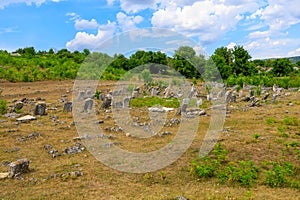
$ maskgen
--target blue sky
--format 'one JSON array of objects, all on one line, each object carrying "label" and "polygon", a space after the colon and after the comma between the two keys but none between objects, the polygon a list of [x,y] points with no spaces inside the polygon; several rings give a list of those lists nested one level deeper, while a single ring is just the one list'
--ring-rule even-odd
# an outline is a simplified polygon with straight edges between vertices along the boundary
[{"label": "blue sky", "polygon": [[221,46],[231,47],[235,45],[243,45],[254,58],[282,57],[291,56],[300,56],[300,14],[299,10],[300,0],[197,0],[88,0],[0,0],[0,49],[5,49],[9,51],[13,51],[19,48],[34,46],[37,50],[59,49],[66,48],[72,51],[87,48],[92,50],[108,39],[127,31],[150,27],[165,28],[190,38],[203,48],[210,56],[214,49]]}]

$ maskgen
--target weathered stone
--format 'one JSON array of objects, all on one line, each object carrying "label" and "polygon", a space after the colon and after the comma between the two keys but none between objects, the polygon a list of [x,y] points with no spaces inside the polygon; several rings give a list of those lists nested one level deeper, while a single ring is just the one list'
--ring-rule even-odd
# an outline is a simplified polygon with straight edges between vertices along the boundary
[{"label": "weathered stone", "polygon": [[63,112],[72,112],[73,103],[71,102],[66,102],[63,107]]},{"label": "weathered stone", "polygon": [[24,173],[30,172],[29,171],[29,165],[30,161],[28,159],[24,158],[25,159],[20,159],[16,161],[9,164],[9,168],[8,170],[9,176],[7,177],[11,178],[16,177]]},{"label": "weathered stone", "polygon": [[272,97],[271,101],[269,102],[272,104],[274,104],[278,95],[277,94],[273,94]]},{"label": "weathered stone", "polygon": [[17,121],[24,122],[34,120],[36,120],[36,118],[30,115],[27,115],[19,118],[17,118]]},{"label": "weathered stone", "polygon": [[80,101],[84,99],[85,97],[85,92],[84,91],[80,91],[79,94],[79,95],[77,99],[78,100]]},{"label": "weathered stone", "polygon": [[16,103],[15,101],[13,108],[13,112],[14,112],[18,111],[22,109],[24,105],[22,101],[17,101]]},{"label": "weathered stone", "polygon": [[130,103],[130,97],[125,97],[123,100],[123,107],[125,108],[129,107]]},{"label": "weathered stone", "polygon": [[270,94],[268,93],[266,93],[262,98],[263,101],[267,100],[267,98],[268,98]]},{"label": "weathered stone", "polygon": [[110,98],[105,98],[105,99],[102,104],[100,108],[101,110],[105,110],[110,108],[109,107],[111,106],[112,99]]},{"label": "weathered stone", "polygon": [[89,98],[85,100],[84,103],[84,112],[88,112],[92,110],[93,104],[94,103],[93,99]]},{"label": "weathered stone", "polygon": [[8,172],[6,173],[0,173],[0,179],[4,179],[9,177],[9,173]]},{"label": "weathered stone", "polygon": [[176,115],[181,115],[181,113],[185,113],[187,108],[189,104],[190,99],[189,98],[185,98],[184,100],[183,98],[183,102],[181,106],[182,107],[179,107],[176,113]]},{"label": "weathered stone", "polygon": [[46,112],[46,103],[44,102],[39,102],[35,104],[34,113],[34,115],[44,115],[48,114]]}]

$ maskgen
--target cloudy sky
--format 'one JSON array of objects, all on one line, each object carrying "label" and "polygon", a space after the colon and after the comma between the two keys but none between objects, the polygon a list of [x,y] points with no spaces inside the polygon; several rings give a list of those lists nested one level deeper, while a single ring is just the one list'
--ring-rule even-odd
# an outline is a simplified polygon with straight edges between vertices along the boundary
[{"label": "cloudy sky", "polygon": [[166,28],[184,35],[192,39],[203,48],[210,56],[216,48],[222,46],[231,47],[235,45],[243,45],[254,58],[280,57],[291,56],[300,56],[300,0],[294,0],[176,0],[48,0],[0,0],[0,49],[13,51],[19,48],[34,46],[37,50],[59,49],[66,48],[72,51],[86,48],[93,49],[107,39],[127,31],[148,27]]}]

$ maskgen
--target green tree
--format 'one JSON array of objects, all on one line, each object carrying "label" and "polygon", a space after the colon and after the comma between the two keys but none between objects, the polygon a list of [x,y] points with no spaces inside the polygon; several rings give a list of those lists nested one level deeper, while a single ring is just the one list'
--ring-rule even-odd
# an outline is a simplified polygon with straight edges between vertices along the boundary
[{"label": "green tree", "polygon": [[292,71],[293,73],[293,65],[291,61],[287,58],[282,58],[280,59],[276,59],[272,61],[272,68],[271,73],[272,73],[276,76],[280,77],[281,76],[288,76]]}]

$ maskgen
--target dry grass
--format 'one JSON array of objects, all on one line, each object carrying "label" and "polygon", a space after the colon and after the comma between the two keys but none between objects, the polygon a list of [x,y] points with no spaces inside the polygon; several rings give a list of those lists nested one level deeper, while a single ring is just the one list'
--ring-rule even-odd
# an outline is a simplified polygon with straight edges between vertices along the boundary
[{"label": "dry grass", "polygon": [[[0,124],[0,161],[13,161],[20,158],[28,158],[31,162],[30,166],[31,172],[24,175],[22,180],[12,179],[0,180],[0,199],[173,199],[177,196],[184,196],[190,199],[299,199],[300,194],[299,190],[288,188],[270,188],[261,184],[248,188],[227,184],[219,184],[217,180],[212,179],[206,180],[198,180],[190,171],[190,161],[197,157],[200,146],[209,124],[210,117],[201,117],[199,127],[196,138],[190,147],[176,162],[165,168],[156,172],[141,174],[122,173],[109,168],[98,161],[87,151],[73,155],[64,155],[53,159],[44,149],[44,145],[50,144],[61,152],[64,148],[74,145],[72,138],[78,136],[75,126],[67,127],[73,121],[72,114],[62,113],[62,104],[58,101],[62,95],[72,90],[72,81],[65,81],[57,82],[47,81],[38,83],[1,83],[3,98],[11,103],[13,99],[32,98],[41,97],[46,99],[48,107],[57,105],[58,110],[48,111],[48,115],[31,122],[16,125],[15,120],[0,118],[8,121]],[[286,145],[294,141],[299,142],[300,133],[299,126],[288,126],[283,124],[283,120],[286,115],[299,119],[300,108],[299,97],[300,93],[294,93],[287,98],[279,97],[279,103],[274,105],[266,105],[256,108],[251,108],[246,112],[241,111],[245,103],[233,104],[234,109],[226,118],[224,129],[229,130],[222,134],[220,141],[223,147],[229,151],[229,159],[234,161],[243,160],[252,160],[258,165],[265,161],[272,161],[283,160],[292,162],[299,167],[299,160],[294,150],[300,147],[290,148]],[[138,139],[126,136],[121,132],[112,132],[118,138],[114,139],[121,142],[120,147],[134,152],[145,152],[160,148],[168,143],[175,136],[155,137],[147,139]],[[81,170],[85,175],[74,178],[49,178],[52,174]],[[33,132],[39,132],[43,135],[35,139],[20,142],[16,139],[27,135]],[[286,127],[285,131],[288,137],[284,137],[278,130],[279,126]],[[115,122],[111,119],[100,126],[113,126]],[[21,113],[31,113],[32,107],[26,106]],[[266,118],[273,118],[276,122],[272,124],[266,124]],[[10,150],[18,146],[19,151],[7,153],[4,150]],[[99,119],[103,119],[109,114],[100,112]],[[51,118],[54,114],[61,123],[53,122]],[[0,165],[0,171],[5,172],[8,168]],[[173,127],[167,131],[177,132],[177,127]],[[287,106],[288,102],[293,102],[295,106]],[[259,134],[258,139],[254,138],[253,134]],[[108,86],[102,86],[99,90],[104,90]],[[284,113],[288,110],[289,114]]]}]

